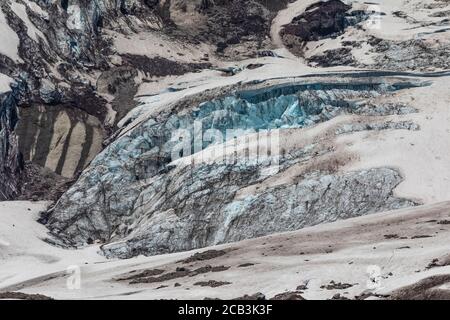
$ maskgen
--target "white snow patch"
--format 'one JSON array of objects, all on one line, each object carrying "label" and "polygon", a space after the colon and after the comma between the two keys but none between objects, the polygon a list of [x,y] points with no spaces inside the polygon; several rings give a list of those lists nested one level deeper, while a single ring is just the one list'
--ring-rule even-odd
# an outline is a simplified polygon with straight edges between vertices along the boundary
[{"label": "white snow patch", "polygon": [[22,61],[19,56],[18,51],[18,47],[20,43],[20,40],[17,34],[12,30],[7,21],[4,13],[0,7],[0,53],[6,56],[16,62],[20,62]]},{"label": "white snow patch", "polygon": [[8,92],[11,90],[10,85],[13,81],[13,79],[8,76],[1,73],[0,74],[0,94]]}]

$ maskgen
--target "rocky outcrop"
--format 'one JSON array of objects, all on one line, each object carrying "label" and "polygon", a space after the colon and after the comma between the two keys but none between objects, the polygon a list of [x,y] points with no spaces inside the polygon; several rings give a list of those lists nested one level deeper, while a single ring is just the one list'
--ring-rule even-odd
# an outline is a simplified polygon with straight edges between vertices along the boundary
[{"label": "rocky outcrop", "polygon": [[309,64],[314,66],[329,67],[345,65],[355,65],[356,61],[352,53],[352,49],[349,47],[343,47],[345,48],[333,49],[324,51],[322,55],[314,55],[308,59]]},{"label": "rocky outcrop", "polygon": [[[308,64],[315,67],[350,66],[362,68],[393,70],[416,70],[421,71],[444,70],[449,68],[449,44],[447,35],[449,19],[442,19],[447,11],[439,11],[429,14],[429,10],[449,6],[444,2],[435,3],[431,5],[421,2],[414,3],[414,13],[398,10],[394,10],[387,5],[380,3],[361,3],[355,2],[351,3],[334,0],[317,2],[306,8],[304,12],[293,18],[291,22],[283,26],[280,32],[280,36],[284,44],[290,51],[299,56],[304,57]],[[396,37],[389,37],[390,28],[400,31],[412,30],[409,35],[405,33]],[[397,9],[404,9],[410,5],[393,5]],[[427,15],[431,18],[422,18]]]},{"label": "rocky outcrop", "polygon": [[335,38],[344,32],[347,27],[358,24],[369,16],[363,11],[350,11],[352,6],[346,4],[339,0],[332,0],[330,1],[321,1],[308,6],[303,13],[296,17],[280,31],[280,35],[284,43],[290,50],[299,55],[303,55],[302,51],[307,42],[314,41],[326,38]]},{"label": "rocky outcrop", "polygon": [[21,173],[24,168],[24,163],[19,150],[17,137],[14,132],[18,120],[16,100],[13,92],[3,94],[0,93],[0,178],[0,201],[8,200],[12,199],[20,193],[20,177]]},{"label": "rocky outcrop", "polygon": [[[343,48],[326,50],[321,55],[314,55],[308,58],[308,62],[312,65],[325,67],[345,65],[366,68],[396,70],[400,71],[415,70],[422,71],[439,70],[445,70],[450,68],[450,58],[449,54],[450,50],[450,45],[445,41],[433,41],[421,39],[413,39],[401,41],[382,39],[372,36],[368,40],[356,42],[343,42]],[[367,54],[373,55],[373,62],[369,64],[360,62],[355,58],[352,52],[355,48],[359,50],[364,43],[368,43],[370,47]]]},{"label": "rocky outcrop", "polygon": [[309,41],[316,40],[336,34],[343,31],[347,25],[346,16],[347,11],[352,7],[338,0],[333,0],[329,1],[316,3],[306,8],[304,13],[294,18],[290,24],[283,26],[282,35],[293,35],[300,38],[303,41]]},{"label": "rocky outcrop", "polygon": [[[229,1],[219,0],[212,1],[196,0],[192,1],[180,0],[174,0],[171,6],[171,18],[177,28],[173,30],[173,34],[186,34],[192,37],[196,41],[213,44],[216,48],[216,53],[224,57],[230,58],[255,57],[258,51],[266,47],[270,44],[269,39],[271,23],[279,10],[284,9],[291,0],[256,0],[252,1],[240,0],[233,0]],[[185,14],[189,14],[190,19],[185,19]]]},{"label": "rocky outcrop", "polygon": [[[105,65],[105,60],[95,53],[101,40],[91,38],[82,40],[82,37],[89,37],[90,33],[76,35],[66,23],[66,18],[57,1],[34,1],[8,1],[0,3],[0,9],[2,28],[7,28],[10,37],[16,38],[17,42],[7,41],[6,50],[0,50],[0,72],[14,79],[18,84],[2,104],[2,117],[7,119],[8,123],[3,122],[2,127],[6,128],[3,134],[4,149],[9,148],[8,158],[1,162],[4,169],[1,175],[2,183],[8,183],[10,188],[15,185],[14,190],[8,198],[18,198],[33,190],[25,190],[40,178],[34,174],[45,171],[44,166],[56,172],[70,178],[83,169],[90,159],[101,150],[103,138],[103,121],[107,110],[105,100],[95,94],[93,87],[88,81],[89,75],[85,68],[90,65],[99,68]],[[52,109],[67,110],[72,116],[72,124],[62,116],[58,118]],[[53,183],[49,184],[49,198],[41,192],[39,199],[51,199],[52,190],[60,179],[56,175]],[[88,141],[90,128],[95,128],[95,141]],[[52,175],[45,174],[41,180],[48,180]],[[83,119],[89,119],[90,124],[86,126]],[[65,141],[65,137],[73,137],[70,141]],[[79,156],[79,161],[74,159]]]},{"label": "rocky outcrop", "polygon": [[414,39],[403,41],[398,41],[381,39],[374,37],[370,37],[369,42],[372,46],[372,52],[376,54],[375,59],[375,64],[370,67],[377,68],[384,68],[392,70],[420,70],[425,71],[430,70],[441,69],[445,70],[450,68],[450,44],[446,41],[434,41],[419,39]]},{"label": "rocky outcrop", "polygon": [[[2,97],[1,111],[2,149],[0,153],[2,160],[1,184],[8,184],[8,192],[5,185],[1,187],[3,198],[12,198],[20,196],[22,188],[20,180],[25,180],[28,186],[35,184],[26,180],[39,172],[49,169],[58,175],[71,178],[79,174],[98,152],[103,148],[102,144],[107,130],[119,120],[112,118],[113,108],[125,100],[129,105],[117,111],[118,116],[123,117],[135,104],[132,97],[127,101],[125,97],[109,106],[109,101],[100,95],[108,92],[97,93],[95,78],[111,67],[110,48],[111,44],[108,39],[101,31],[105,28],[117,28],[123,32],[132,32],[161,25],[162,21],[159,2],[137,1],[111,1],[107,0],[91,1],[25,1],[7,0],[0,4],[1,31],[8,37],[7,45],[0,52],[0,72],[16,80],[21,86],[13,93]],[[41,180],[47,180],[51,175],[45,174]],[[55,184],[61,179],[55,175]],[[33,168],[29,173],[25,168]],[[25,167],[25,162],[31,163]]]},{"label": "rocky outcrop", "polygon": [[[161,56],[150,56],[119,52],[114,49],[114,36],[119,34],[127,36],[150,32],[166,35],[167,41],[197,45],[201,43],[217,47],[223,56],[228,56],[223,47],[245,44],[243,52],[248,53],[250,47],[261,48],[269,33],[271,22],[277,11],[285,7],[288,1],[201,1],[95,0],[91,1],[69,0],[7,0],[0,3],[0,23],[3,37],[8,40],[8,45],[0,49],[0,72],[21,83],[21,89],[16,94],[19,123],[9,127],[10,133],[3,132],[4,141],[18,137],[4,144],[13,145],[23,153],[24,162],[30,162],[31,167],[40,166],[68,178],[76,177],[102,148],[103,139],[115,130],[120,119],[136,106],[134,99],[141,81],[153,81],[152,78],[183,74],[211,67],[207,53],[201,62],[181,62]],[[12,165],[10,160],[3,165],[12,166],[5,171],[16,172],[18,164]],[[190,24],[186,16],[190,17],[194,23]]]}]

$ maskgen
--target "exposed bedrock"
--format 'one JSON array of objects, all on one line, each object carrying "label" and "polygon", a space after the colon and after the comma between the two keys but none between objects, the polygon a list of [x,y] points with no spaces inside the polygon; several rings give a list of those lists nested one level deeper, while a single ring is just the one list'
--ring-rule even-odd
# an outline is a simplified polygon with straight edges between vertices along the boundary
[{"label": "exposed bedrock", "polygon": [[[280,186],[266,192],[261,190],[252,192],[243,200],[234,199],[237,193],[250,186],[260,183],[273,174],[279,174],[301,161],[308,161],[331,150],[313,147],[285,150],[283,144],[257,145],[257,150],[270,149],[263,161],[253,161],[249,151],[256,146],[243,138],[256,131],[263,135],[275,134],[285,129],[301,128],[323,122],[343,113],[361,114],[363,109],[382,116],[388,107],[388,103],[379,113],[364,101],[390,94],[394,91],[423,84],[404,80],[380,81],[364,77],[344,83],[292,83],[241,91],[178,110],[176,106],[142,123],[110,144],[102,153],[97,156],[72,187],[63,196],[45,219],[50,230],[68,244],[77,246],[96,241],[107,243],[125,241],[103,247],[108,256],[130,257],[137,254],[153,254],[183,250],[294,229],[322,222],[410,205],[410,201],[393,197],[392,190],[401,180],[400,174],[390,169],[377,169],[344,175],[337,173],[338,160],[328,165],[311,168],[310,173],[291,184]],[[243,154],[222,158],[191,164],[187,157],[192,154],[196,155],[221,145],[225,141],[240,141],[236,145],[244,149]],[[315,198],[315,189],[327,191]],[[248,225],[251,219],[259,221],[256,227]],[[404,106],[396,106],[397,110],[409,109]],[[189,101],[182,101],[181,106],[189,105]],[[273,160],[277,167],[274,173],[272,169]]]},{"label": "exposed bedrock", "polygon": [[17,107],[17,102],[13,91],[5,94],[0,94],[0,201],[8,200],[12,199],[20,193],[20,175],[24,167],[24,163],[19,151],[18,140],[14,132],[18,120]]},{"label": "exposed bedrock", "polygon": [[47,168],[60,175],[69,178],[81,172],[93,158],[96,155],[102,150],[102,143],[104,136],[102,125],[98,119],[84,112],[58,106],[48,106],[43,105],[30,108],[20,108],[19,113],[21,121],[18,124],[16,131],[19,138],[19,148],[23,156],[25,161],[30,161],[42,167]]},{"label": "exposed bedrock", "polygon": [[356,25],[362,21],[366,20],[369,15],[363,11],[351,11],[352,6],[344,3],[338,0],[331,0],[329,1],[321,1],[313,4],[306,8],[305,12],[296,17],[288,24],[283,27],[280,34],[285,45],[296,54],[302,55],[302,51],[307,42],[327,38],[335,38],[344,32],[347,27]]},{"label": "exposed bedrock", "polygon": [[420,39],[414,39],[402,41],[385,40],[374,37],[370,37],[368,42],[372,47],[371,52],[375,53],[375,64],[368,66],[379,69],[383,68],[391,70],[433,70],[437,69],[446,70],[450,68],[450,43],[447,41],[435,41]]}]

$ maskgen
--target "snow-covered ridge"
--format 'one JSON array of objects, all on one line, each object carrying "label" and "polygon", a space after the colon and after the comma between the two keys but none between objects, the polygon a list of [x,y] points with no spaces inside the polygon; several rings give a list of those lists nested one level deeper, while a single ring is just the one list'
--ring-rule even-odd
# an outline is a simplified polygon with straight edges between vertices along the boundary
[{"label": "snow-covered ridge", "polygon": [[[96,253],[99,246],[95,244],[82,250],[66,250],[52,246],[42,240],[46,235],[46,229],[35,221],[39,211],[45,208],[46,203],[12,202],[1,202],[0,207],[0,245],[2,252],[0,263],[0,292],[18,291],[28,294],[41,294],[57,299],[188,299],[220,298],[229,299],[260,293],[268,299],[280,294],[289,296],[298,295],[306,299],[329,299],[340,296],[349,299],[375,299],[392,298],[403,299],[422,298],[433,292],[435,298],[448,296],[447,281],[436,279],[436,283],[425,290],[410,290],[408,295],[401,295],[404,288],[434,276],[448,274],[448,250],[449,233],[447,229],[449,202],[382,213],[306,228],[302,230],[198,250],[151,257],[139,257],[127,260],[107,260]],[[180,273],[172,280],[164,280],[164,274],[176,272],[178,268],[187,268],[192,276]],[[222,283],[219,287],[200,286],[196,283],[207,282]],[[159,275],[147,277],[140,276],[144,271],[156,273],[158,269]],[[205,270],[205,273],[194,274],[194,270]],[[201,256],[203,260],[196,260],[194,255]],[[212,267],[216,267],[216,272],[211,272]],[[189,264],[181,262],[189,259]]]}]

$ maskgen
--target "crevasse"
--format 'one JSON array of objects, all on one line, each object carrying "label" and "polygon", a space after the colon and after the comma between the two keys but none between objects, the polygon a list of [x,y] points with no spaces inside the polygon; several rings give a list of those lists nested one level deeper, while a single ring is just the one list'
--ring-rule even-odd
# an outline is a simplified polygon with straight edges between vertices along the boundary
[{"label": "crevasse", "polygon": [[[344,111],[351,112],[357,105],[357,101],[371,98],[387,92],[397,90],[396,85],[389,85],[381,82],[355,80],[354,83],[314,83],[304,84],[292,83],[267,87],[261,89],[241,91],[205,102],[179,113],[169,112],[148,120],[112,143],[98,156],[80,178],[62,197],[54,209],[49,221],[49,227],[56,233],[62,235],[77,246],[95,238],[107,242],[120,239],[130,232],[129,224],[140,220],[135,216],[145,214],[145,209],[137,210],[136,200],[158,204],[160,200],[152,198],[161,193],[149,192],[147,188],[163,188],[171,184],[166,180],[171,175],[172,149],[179,141],[174,135],[180,128],[194,134],[195,122],[201,122],[202,134],[211,128],[223,132],[229,129],[243,129],[240,134],[245,134],[246,130],[268,130],[276,128],[298,128],[329,120]],[[245,167],[233,169],[235,175],[248,175],[247,179],[253,180],[251,170]],[[221,182],[211,175],[204,183],[213,185]],[[193,141],[188,141],[192,152],[196,151]],[[235,192],[238,186],[229,185],[230,192]],[[402,83],[402,87],[415,86],[410,83]],[[213,142],[205,141],[202,147],[206,147]],[[198,172],[203,176],[205,170],[199,168]],[[202,178],[190,177],[195,181]],[[180,187],[187,181],[182,180]],[[165,192],[164,198],[170,193]],[[205,210],[211,206],[205,205]]]}]

